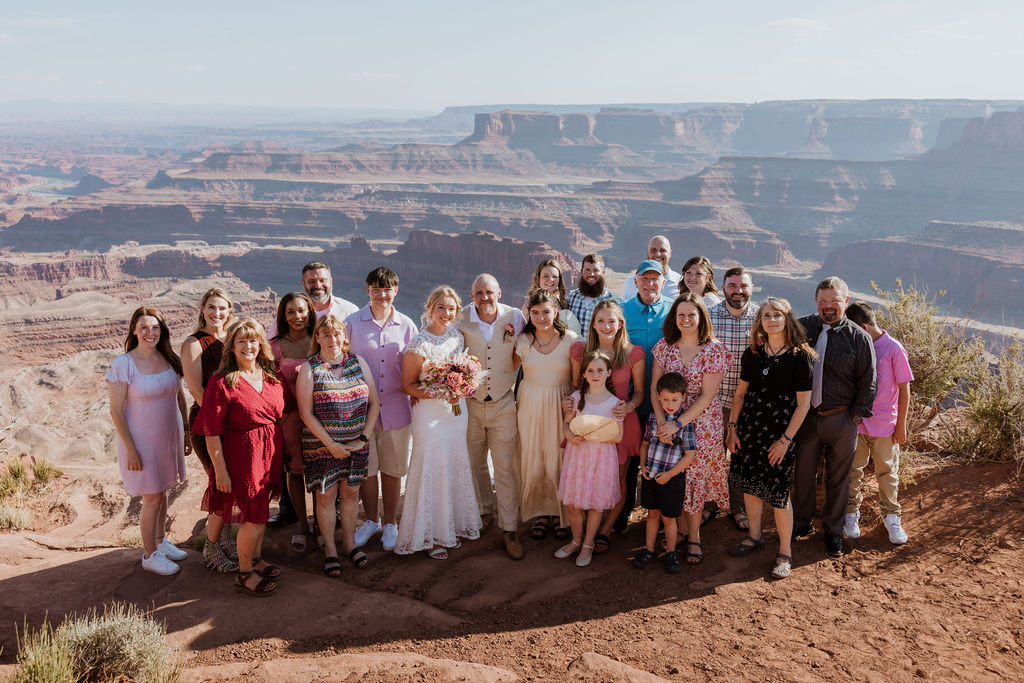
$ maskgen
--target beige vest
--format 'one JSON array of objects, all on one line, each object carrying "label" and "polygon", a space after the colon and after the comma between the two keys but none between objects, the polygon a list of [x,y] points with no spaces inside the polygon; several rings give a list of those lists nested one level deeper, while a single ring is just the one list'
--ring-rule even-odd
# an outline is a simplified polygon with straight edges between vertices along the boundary
[{"label": "beige vest", "polygon": [[465,307],[460,318],[459,327],[464,336],[466,349],[479,360],[485,370],[489,372],[483,383],[477,390],[473,398],[481,402],[489,395],[493,401],[501,398],[511,389],[515,379],[512,358],[516,335],[505,333],[505,324],[513,324],[515,309],[510,308],[498,318],[491,341],[486,342],[477,324],[470,321],[470,307]]}]

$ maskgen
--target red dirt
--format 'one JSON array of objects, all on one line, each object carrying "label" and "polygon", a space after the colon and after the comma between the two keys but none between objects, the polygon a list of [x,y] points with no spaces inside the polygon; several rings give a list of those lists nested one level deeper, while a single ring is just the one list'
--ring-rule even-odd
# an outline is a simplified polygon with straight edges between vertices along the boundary
[{"label": "red dirt", "polygon": [[[194,551],[177,577],[163,578],[140,571],[137,549],[59,550],[62,531],[0,535],[0,643],[4,663],[14,661],[14,622],[38,625],[47,613],[53,617],[117,599],[154,607],[187,665],[186,680],[228,680],[246,672],[263,681],[293,670],[293,681],[323,676],[399,680],[501,679],[510,673],[529,680],[635,679],[643,672],[678,680],[1021,680],[1024,676],[1024,496],[1005,465],[934,469],[903,492],[908,545],[891,547],[875,511],[865,506],[864,535],[842,560],[826,560],[819,537],[795,545],[795,573],[785,582],[767,582],[771,549],[741,559],[728,557],[724,551],[741,537],[725,518],[705,529],[705,562],[673,578],[656,563],[641,573],[627,564],[641,537],[636,523],[627,537],[613,537],[613,550],[585,570],[552,558],[557,541],[526,541],[527,559],[516,564],[502,556],[497,530],[453,553],[449,562],[386,555],[373,543],[371,568],[360,572],[347,565],[341,581],[320,574],[318,552],[299,557],[285,548],[291,531],[269,531],[266,553],[287,570],[278,595],[260,601],[234,593],[229,578],[207,572]],[[172,503],[172,537],[185,538],[199,518],[194,509],[199,476]],[[87,500],[80,491],[98,484],[99,471],[67,474],[46,507]],[[88,518],[107,531],[126,511],[127,499],[118,511],[80,510],[66,544],[97,544],[82,530]],[[101,499],[110,496],[110,482],[101,482]],[[496,667],[471,669],[460,662]]]}]

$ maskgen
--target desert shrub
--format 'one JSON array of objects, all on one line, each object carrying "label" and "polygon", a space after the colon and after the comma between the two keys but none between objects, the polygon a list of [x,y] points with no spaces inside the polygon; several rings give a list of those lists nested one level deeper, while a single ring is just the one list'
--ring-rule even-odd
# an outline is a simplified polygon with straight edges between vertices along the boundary
[{"label": "desert shrub", "polygon": [[43,488],[51,481],[63,475],[63,471],[52,462],[44,458],[40,458],[33,464],[32,469],[35,488]]},{"label": "desert shrub", "polygon": [[140,530],[134,527],[132,528],[122,530],[117,540],[118,544],[123,547],[132,548],[139,548],[143,547],[143,544]]},{"label": "desert shrub", "polygon": [[0,531],[17,531],[25,528],[29,526],[31,522],[31,514],[28,510],[15,506],[4,504],[0,504]]},{"label": "desert shrub", "polygon": [[101,616],[94,610],[81,616],[69,617],[55,630],[45,624],[38,632],[26,632],[19,640],[18,669],[12,681],[103,681],[116,680],[160,683],[178,680],[182,668],[174,652],[164,640],[164,629],[147,613],[125,603],[111,603]]},{"label": "desert shrub", "polygon": [[963,407],[961,413],[964,419],[952,424],[949,431],[951,446],[957,453],[970,458],[989,460],[1014,460],[1024,466],[1024,348],[1020,341],[1016,341],[1000,353],[997,367],[982,375],[964,391],[962,399]]},{"label": "desert shrub", "polygon": [[944,409],[951,407],[960,390],[975,383],[985,374],[984,359],[984,346],[981,339],[971,334],[966,321],[941,312],[936,302],[937,298],[946,295],[942,290],[933,296],[912,286],[906,287],[897,279],[895,288],[890,291],[884,290],[872,282],[872,287],[885,304],[876,310],[879,325],[905,346],[915,378],[911,385],[911,402],[908,414],[908,441],[913,444],[917,435],[931,424]]}]

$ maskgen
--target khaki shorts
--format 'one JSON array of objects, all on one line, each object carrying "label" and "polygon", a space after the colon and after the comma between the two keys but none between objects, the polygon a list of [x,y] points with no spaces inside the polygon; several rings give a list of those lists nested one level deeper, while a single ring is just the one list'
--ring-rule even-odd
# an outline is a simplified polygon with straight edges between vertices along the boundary
[{"label": "khaki shorts", "polygon": [[369,455],[368,476],[376,476],[378,472],[397,478],[404,477],[407,473],[410,449],[410,425],[392,430],[383,430],[375,429],[370,444]]}]

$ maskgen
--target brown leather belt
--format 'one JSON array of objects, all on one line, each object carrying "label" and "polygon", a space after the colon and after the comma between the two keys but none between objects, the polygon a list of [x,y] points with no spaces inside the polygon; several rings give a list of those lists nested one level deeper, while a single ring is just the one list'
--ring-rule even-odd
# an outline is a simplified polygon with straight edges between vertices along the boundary
[{"label": "brown leather belt", "polygon": [[819,417],[824,417],[833,415],[850,409],[850,405],[844,405],[832,409],[826,410],[815,409],[815,414]]}]

